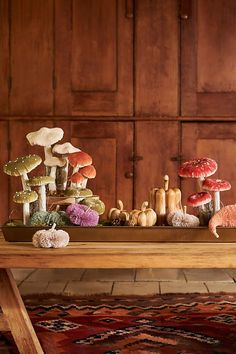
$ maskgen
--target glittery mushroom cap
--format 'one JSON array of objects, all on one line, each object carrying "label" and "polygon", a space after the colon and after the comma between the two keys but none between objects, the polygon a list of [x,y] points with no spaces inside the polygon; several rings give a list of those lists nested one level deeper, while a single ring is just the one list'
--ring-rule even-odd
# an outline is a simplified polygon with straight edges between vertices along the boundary
[{"label": "glittery mushroom cap", "polygon": [[196,207],[209,203],[212,199],[212,197],[210,193],[206,192],[198,192],[200,193],[193,194],[188,197],[187,201],[187,205],[194,207]]},{"label": "glittery mushroom cap", "polygon": [[80,150],[80,149],[73,146],[70,142],[68,142],[61,144],[57,144],[53,146],[52,152],[55,153],[63,155],[69,154],[77,152],[81,151]]},{"label": "glittery mushroom cap", "polygon": [[55,179],[53,177],[49,176],[36,176],[31,178],[25,183],[29,186],[37,187],[38,186],[47,185],[47,184],[55,182]]},{"label": "glittery mushroom cap", "polygon": [[38,130],[34,132],[29,133],[25,136],[30,144],[31,145],[48,146],[54,144],[62,139],[64,134],[63,130],[60,128],[51,128],[43,127]]},{"label": "glittery mushroom cap", "polygon": [[90,155],[82,151],[80,151],[68,155],[68,159],[71,166],[74,167],[78,166],[82,167],[87,166],[92,164],[92,159]]},{"label": "glittery mushroom cap", "polygon": [[228,181],[220,179],[207,179],[203,182],[202,187],[205,190],[216,192],[219,191],[226,191],[231,189],[231,185]]},{"label": "glittery mushroom cap", "polygon": [[33,154],[34,155],[23,156],[25,157],[20,157],[13,161],[10,161],[6,164],[5,164],[3,169],[6,174],[13,176],[19,176],[25,173],[27,173],[31,171],[39,165],[42,161],[41,157],[37,155]]},{"label": "glittery mushroom cap", "polygon": [[78,189],[68,189],[64,191],[64,193],[66,196],[73,197],[83,197],[81,198],[89,197],[93,195],[93,193],[90,189],[84,188],[86,189],[80,189],[76,188]]},{"label": "glittery mushroom cap", "polygon": [[26,191],[20,191],[15,193],[13,197],[13,201],[17,203],[21,203],[21,204],[34,202],[35,201],[38,199],[38,194],[34,191],[24,190]]},{"label": "glittery mushroom cap", "polygon": [[80,172],[77,172],[73,174],[70,179],[72,181],[70,182],[77,183],[81,183],[85,179]]},{"label": "glittery mushroom cap", "polygon": [[180,177],[189,177],[196,178],[207,177],[215,173],[217,169],[217,162],[210,158],[198,158],[200,159],[196,159],[185,162],[179,167],[178,173]]},{"label": "glittery mushroom cap", "polygon": [[92,165],[88,165],[90,166],[86,166],[80,169],[80,173],[86,178],[91,179],[96,177],[96,170],[94,166]]}]

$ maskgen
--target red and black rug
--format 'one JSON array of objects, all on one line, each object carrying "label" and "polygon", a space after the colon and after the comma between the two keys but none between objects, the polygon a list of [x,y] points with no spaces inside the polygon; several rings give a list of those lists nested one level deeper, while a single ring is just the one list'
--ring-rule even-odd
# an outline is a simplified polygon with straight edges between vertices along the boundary
[{"label": "red and black rug", "polygon": [[[46,354],[124,354],[129,353],[142,354],[146,353],[171,354],[236,354],[236,294],[220,294],[208,295],[190,294],[186,295],[172,294],[145,297],[137,296],[124,297],[106,296],[95,296],[79,298],[65,297],[45,297],[25,299],[27,308],[39,339]],[[18,353],[14,346],[13,341],[9,333],[1,333],[0,342],[7,344],[10,349],[9,353]]]}]

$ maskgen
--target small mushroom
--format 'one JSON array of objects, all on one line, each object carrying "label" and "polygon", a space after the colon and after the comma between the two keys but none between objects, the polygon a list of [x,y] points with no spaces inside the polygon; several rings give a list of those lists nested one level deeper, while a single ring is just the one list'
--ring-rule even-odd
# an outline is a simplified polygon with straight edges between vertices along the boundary
[{"label": "small mushroom", "polygon": [[59,190],[65,190],[67,185],[68,175],[68,166],[69,162],[68,159],[68,155],[73,153],[81,151],[80,149],[73,146],[70,142],[65,142],[67,143],[60,144],[56,144],[52,149],[52,151],[53,153],[61,155],[62,159],[64,159],[66,160],[66,164],[60,169],[61,175],[61,181],[62,182],[58,183]]},{"label": "small mushroom", "polygon": [[99,196],[95,195],[92,196],[88,197],[87,197],[81,202],[82,204],[87,206],[98,213],[98,215],[102,215],[105,211],[105,205],[103,201],[101,200],[100,200]]},{"label": "small mushroom", "polygon": [[21,178],[23,190],[30,190],[30,186],[27,186],[28,177],[27,173],[28,173],[38,166],[42,161],[41,157],[37,155],[33,154],[34,155],[29,155],[22,157],[20,157],[13,161],[9,161],[9,162],[5,164],[3,169],[6,174],[13,176],[20,176]]},{"label": "small mushroom", "polygon": [[76,188],[82,188],[82,183],[85,179],[80,172],[77,172],[73,174],[70,179],[72,184],[76,186]]},{"label": "small mushroom", "polygon": [[39,211],[46,211],[46,190],[45,186],[48,184],[55,182],[55,180],[53,177],[49,176],[36,176],[38,177],[34,177],[30,178],[27,182],[27,186],[28,185],[32,187],[39,187],[38,189],[38,193],[39,199],[38,197],[39,203]]},{"label": "small mushroom", "polygon": [[81,201],[87,197],[91,197],[93,194],[93,192],[89,189],[80,189],[74,188],[76,189],[68,189],[64,191],[65,196],[72,197],[74,197],[76,202],[77,203]]},{"label": "small mushroom", "polygon": [[53,193],[54,192],[55,192],[57,188],[56,187],[56,171],[57,167],[61,167],[65,165],[66,164],[66,160],[61,158],[50,156],[52,157],[48,157],[44,162],[44,165],[48,167],[51,167],[50,176],[53,178],[54,182],[50,183],[49,186],[49,192]]},{"label": "small mushroom", "polygon": [[29,204],[37,200],[38,199],[38,195],[35,191],[23,190],[25,191],[16,192],[13,197],[13,201],[17,203],[23,204],[23,222],[25,226],[28,223],[30,215],[30,209]]},{"label": "small mushroom", "polygon": [[69,164],[73,167],[73,174],[79,171],[79,168],[93,164],[92,163],[92,159],[90,155],[82,151],[80,151],[68,155]]},{"label": "small mushroom", "polygon": [[60,248],[65,247],[68,245],[69,241],[69,235],[66,231],[62,230],[55,230],[56,224],[55,222],[52,227],[50,229],[46,230],[40,230],[36,232],[33,236],[32,240],[33,244],[36,247],[49,248]]},{"label": "small mushroom", "polygon": [[207,179],[203,182],[202,186],[204,190],[214,192],[214,214],[220,210],[220,192],[222,191],[226,191],[231,189],[231,184],[227,181],[220,179]]},{"label": "small mushroom", "polygon": [[179,168],[178,173],[180,177],[195,178],[197,178],[199,192],[202,188],[202,182],[205,178],[210,176],[214,174],[216,172],[217,168],[217,162],[210,158],[199,158],[197,159],[191,160],[183,163]]},{"label": "small mushroom", "polygon": [[206,206],[207,204],[211,202],[212,198],[209,192],[200,192],[189,196],[187,200],[187,205],[190,206],[194,207],[198,207],[199,213],[199,217],[201,225],[207,225],[211,217],[211,214]]},{"label": "small mushroom", "polygon": [[94,166],[92,165],[88,165],[90,166],[86,166],[80,169],[80,172],[85,179],[82,183],[82,187],[85,188],[86,188],[87,183],[88,179],[92,179],[96,177],[96,170]]}]

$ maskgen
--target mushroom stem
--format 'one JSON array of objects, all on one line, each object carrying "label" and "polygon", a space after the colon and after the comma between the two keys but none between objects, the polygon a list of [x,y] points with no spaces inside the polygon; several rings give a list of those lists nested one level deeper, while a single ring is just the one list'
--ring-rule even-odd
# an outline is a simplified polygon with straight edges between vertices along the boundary
[{"label": "mushroom stem", "polygon": [[85,178],[81,185],[82,185],[82,188],[86,188],[87,184],[88,178]]},{"label": "mushroom stem", "polygon": [[204,180],[204,177],[199,177],[197,180],[197,191],[200,192],[202,191],[202,184]]},{"label": "mushroom stem", "polygon": [[[52,157],[53,156],[52,153],[52,149],[51,145],[46,146],[44,148],[45,160],[47,160],[47,159]],[[47,176],[50,175],[50,167],[46,166],[46,174]]]},{"label": "mushroom stem", "polygon": [[27,185],[28,177],[27,173],[23,173],[21,176],[21,178],[23,190],[31,190],[30,186]]},{"label": "mushroom stem", "polygon": [[30,210],[29,203],[24,203],[23,206],[23,224],[26,225],[27,225],[29,220],[30,214]]},{"label": "mushroom stem", "polygon": [[38,200],[39,204],[39,211],[46,211],[46,190],[45,185],[41,185],[39,188],[38,192],[39,198]]},{"label": "mushroom stem", "polygon": [[66,190],[67,186],[68,174],[68,168],[69,164],[68,159],[65,155],[61,156],[66,159],[66,163],[61,169],[61,185],[60,183],[61,187],[58,189],[65,190]]},{"label": "mushroom stem", "polygon": [[54,182],[50,183],[49,183],[48,187],[50,192],[55,192],[56,190],[56,182],[55,184],[56,176],[56,169],[57,167],[55,166],[53,166],[51,167],[50,176],[54,178]]},{"label": "mushroom stem", "polygon": [[214,214],[218,212],[220,209],[220,191],[215,191],[214,194]]}]

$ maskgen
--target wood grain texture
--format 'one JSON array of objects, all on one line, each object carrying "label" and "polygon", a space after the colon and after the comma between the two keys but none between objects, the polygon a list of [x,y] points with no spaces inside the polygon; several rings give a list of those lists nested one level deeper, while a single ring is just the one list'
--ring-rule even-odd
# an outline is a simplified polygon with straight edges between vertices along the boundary
[{"label": "wood grain texture", "polygon": [[99,242],[82,243],[77,242],[71,243],[66,248],[58,249],[39,249],[28,243],[7,243],[0,237],[0,267],[21,268],[61,268],[62,264],[61,261],[63,258],[63,268],[236,268],[236,262],[235,254],[236,250],[236,243],[171,243],[147,243]]},{"label": "wood grain texture", "polygon": [[[224,205],[233,204],[236,202],[236,188],[234,184],[235,176],[234,163],[231,162],[234,161],[236,153],[236,144],[235,140],[236,128],[236,123],[230,122],[226,123],[183,123],[182,126],[182,153],[181,153],[183,161],[199,157],[209,157],[215,159],[218,164],[218,169],[212,177],[215,178],[227,179],[232,185],[232,190],[221,193],[221,199]],[[184,204],[189,195],[196,192],[196,183],[195,179],[187,178],[181,178],[181,188],[183,192],[183,200]]]},{"label": "wood grain texture", "polygon": [[147,122],[135,122],[135,137],[136,155],[144,158],[136,162],[135,167],[135,207],[140,207],[143,201],[149,199],[149,192],[151,188],[158,187],[163,187],[163,175],[168,174],[170,178],[170,187],[178,187],[179,183],[177,172],[177,162],[170,159],[177,157],[179,153],[178,151],[179,147],[178,143],[179,135],[179,127],[178,122],[151,121]]},{"label": "wood grain texture", "polygon": [[30,320],[19,292],[15,281],[10,270],[8,269],[0,269],[0,282],[1,286],[0,299],[0,305],[4,315],[7,319],[8,324],[14,339],[16,343],[20,353],[39,354],[44,354],[40,344]]},{"label": "wood grain texture", "polygon": [[0,121],[0,182],[1,180],[0,189],[1,200],[0,207],[0,224],[2,224],[8,219],[9,213],[9,194],[8,196],[9,190],[9,178],[3,171],[3,165],[9,160],[8,129],[8,122],[4,121]]},{"label": "wood grain texture", "polygon": [[[77,2],[64,0],[60,0],[55,2],[55,71],[57,78],[57,85],[55,93],[55,106],[56,114],[61,115],[65,114],[83,116],[108,116],[112,115],[119,116],[130,116],[133,112],[133,40],[132,18],[125,18],[125,0],[110,1],[104,0],[95,1],[91,0],[87,2],[81,1]],[[82,34],[86,32],[86,38]]]},{"label": "wood grain texture", "polygon": [[137,0],[136,5],[135,46],[135,69],[136,73],[135,90],[135,110],[137,115],[175,116],[179,115],[178,90],[179,83],[178,80],[178,60],[179,25],[178,18],[178,1],[166,0]]},{"label": "wood grain texture", "polygon": [[210,0],[182,0],[182,5],[181,14],[188,17],[181,20],[181,90],[181,111],[183,116],[218,116],[227,117],[236,115],[236,84],[235,75],[236,69],[235,60],[236,50],[235,46],[236,26],[235,22],[236,8],[236,4],[234,0],[227,1],[227,7],[223,0],[213,2]]},{"label": "wood grain texture", "polygon": [[0,0],[0,86],[1,90],[0,99],[0,115],[8,114],[9,94],[9,65],[9,2],[6,0]]},{"label": "wood grain texture", "polygon": [[2,314],[0,314],[0,332],[4,331],[8,331],[10,330],[6,317]]},{"label": "wood grain texture", "polygon": [[33,1],[29,0],[11,0],[11,68],[12,86],[10,96],[10,111],[12,115],[51,115],[53,112],[53,89],[52,85],[53,69],[53,0],[46,1],[42,0]]}]

